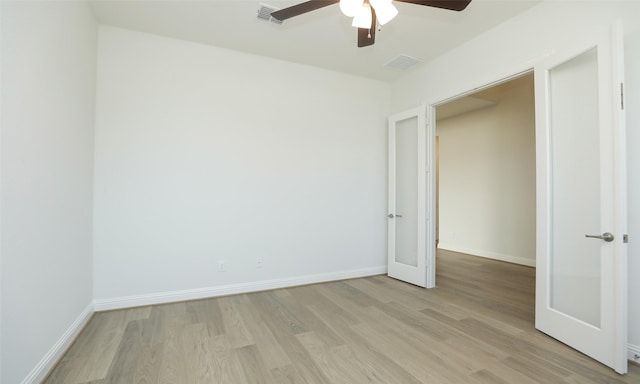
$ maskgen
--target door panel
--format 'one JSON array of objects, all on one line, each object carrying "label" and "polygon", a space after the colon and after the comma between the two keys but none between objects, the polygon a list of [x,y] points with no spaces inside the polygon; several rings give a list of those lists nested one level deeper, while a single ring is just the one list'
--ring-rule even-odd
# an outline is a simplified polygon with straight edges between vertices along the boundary
[{"label": "door panel", "polygon": [[[600,248],[596,243],[585,238],[584,233],[597,233],[600,229],[601,216],[599,127],[598,94],[598,76],[597,49],[594,48],[550,69],[549,73],[551,165],[552,173],[551,191],[552,213],[551,233],[550,298],[551,307],[559,311],[595,326],[600,326]],[[575,97],[576,92],[580,92],[580,97]]]},{"label": "door panel", "polygon": [[413,117],[396,123],[396,151],[395,172],[396,178],[395,221],[395,262],[414,267],[418,267],[418,229],[417,221],[418,199],[418,145],[418,117]]},{"label": "door panel", "polygon": [[[622,82],[621,58],[617,58],[621,27],[617,26],[612,32],[602,34],[566,50],[557,52],[535,68],[536,94],[537,222],[536,328],[615,369],[619,374],[627,371],[626,352],[627,287],[626,282],[626,244],[622,241],[626,230],[626,184],[624,126],[620,89]],[[596,238],[606,232],[613,233],[614,240]]]},{"label": "door panel", "polygon": [[427,286],[427,226],[428,216],[426,208],[426,185],[427,173],[426,162],[427,150],[426,127],[426,109],[422,107],[389,116],[389,137],[388,224],[388,276],[423,287]]}]

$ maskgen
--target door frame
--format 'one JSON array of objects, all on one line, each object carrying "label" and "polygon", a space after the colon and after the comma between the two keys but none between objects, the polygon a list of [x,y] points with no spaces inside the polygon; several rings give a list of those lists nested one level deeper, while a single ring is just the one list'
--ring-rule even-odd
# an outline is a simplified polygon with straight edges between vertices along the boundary
[{"label": "door frame", "polygon": [[[427,163],[434,165],[433,172],[427,172],[427,210],[434,213],[436,209],[436,202],[437,184],[435,168],[436,160],[436,107],[478,92],[510,81],[526,75],[534,73],[534,64],[528,63],[513,71],[496,74],[490,77],[478,85],[467,88],[463,91],[459,92],[454,92],[443,97],[437,97],[428,102],[423,102],[426,108],[427,128],[426,134],[427,138]],[[436,217],[435,213],[433,215],[434,224],[429,228],[428,238],[434,238],[433,242],[427,242],[427,264],[429,268],[428,282],[431,284],[426,287],[431,288],[436,287],[436,273],[435,228],[439,223],[435,224]],[[539,58],[533,62],[538,62],[544,58]],[[430,247],[431,243],[435,247]]]}]

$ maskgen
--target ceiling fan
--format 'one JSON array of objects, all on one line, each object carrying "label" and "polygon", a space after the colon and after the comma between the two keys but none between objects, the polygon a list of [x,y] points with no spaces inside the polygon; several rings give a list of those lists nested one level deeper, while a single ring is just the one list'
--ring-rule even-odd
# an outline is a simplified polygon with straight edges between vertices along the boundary
[{"label": "ceiling fan", "polygon": [[[363,47],[373,45],[375,41],[375,35],[377,24],[384,25],[398,14],[398,10],[393,5],[391,0],[311,0],[270,13],[272,17],[281,21],[331,5],[339,3],[341,11],[347,16],[353,17],[352,27],[353,26],[358,28],[358,40],[357,47]],[[395,0],[395,1],[439,8],[456,11],[463,11],[472,0]]]}]

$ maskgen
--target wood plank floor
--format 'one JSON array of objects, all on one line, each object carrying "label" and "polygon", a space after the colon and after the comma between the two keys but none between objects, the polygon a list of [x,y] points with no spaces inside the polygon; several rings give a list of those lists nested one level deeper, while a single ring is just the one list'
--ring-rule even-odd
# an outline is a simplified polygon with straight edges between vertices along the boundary
[{"label": "wood plank floor", "polygon": [[371,277],[211,299],[96,313],[44,383],[310,383],[378,383],[382,384],[453,383],[640,383],[640,367],[631,364],[629,374],[624,377],[533,329],[535,269],[439,250],[438,259],[438,288],[426,290],[382,276]]}]

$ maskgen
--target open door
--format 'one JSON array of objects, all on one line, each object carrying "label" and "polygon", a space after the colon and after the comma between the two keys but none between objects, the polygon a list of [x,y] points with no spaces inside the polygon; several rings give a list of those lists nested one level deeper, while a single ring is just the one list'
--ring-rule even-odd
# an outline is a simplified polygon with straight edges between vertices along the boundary
[{"label": "open door", "polygon": [[537,185],[537,237],[536,328],[603,363],[620,373],[626,373],[627,315],[626,168],[622,67],[622,27],[617,25],[612,30],[549,57],[535,68]]},{"label": "open door", "polygon": [[423,106],[390,116],[388,120],[389,126],[389,135],[388,166],[389,170],[388,191],[388,276],[423,287],[432,287],[434,282],[428,277],[430,269],[427,262],[428,251],[435,252],[426,244],[433,244],[433,230],[431,226],[434,220],[430,216],[434,211],[428,208],[430,200],[427,195],[427,186],[431,172],[427,162],[427,150],[433,146],[426,134],[426,107]]}]

